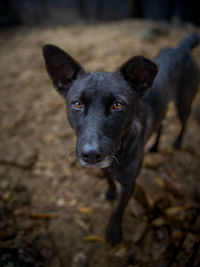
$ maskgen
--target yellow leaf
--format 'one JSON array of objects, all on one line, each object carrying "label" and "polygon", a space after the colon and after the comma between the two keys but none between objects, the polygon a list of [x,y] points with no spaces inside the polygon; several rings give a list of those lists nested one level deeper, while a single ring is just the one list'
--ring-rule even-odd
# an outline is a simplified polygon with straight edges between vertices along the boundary
[{"label": "yellow leaf", "polygon": [[3,199],[4,201],[8,201],[11,197],[12,194],[11,191],[7,190],[3,195]]},{"label": "yellow leaf", "polygon": [[79,212],[86,214],[88,214],[92,213],[92,209],[89,207],[80,207],[82,208],[78,208]]},{"label": "yellow leaf", "polygon": [[172,216],[177,214],[178,213],[179,213],[184,210],[184,206],[173,206],[175,207],[171,207],[165,210],[165,214],[167,215],[171,215],[169,216],[173,215]]},{"label": "yellow leaf", "polygon": [[166,157],[159,153],[152,153],[154,154],[150,153],[152,154],[147,154],[145,155],[143,163],[144,167],[150,168],[153,169],[157,169],[166,162]]},{"label": "yellow leaf", "polygon": [[148,207],[153,207],[155,203],[155,199],[152,199],[154,198],[150,195],[152,194],[150,194],[146,192],[145,191],[145,195],[148,205],[150,206]]},{"label": "yellow leaf", "polygon": [[166,187],[165,186],[165,183],[161,177],[155,177],[155,181],[158,186],[162,188]]},{"label": "yellow leaf", "polygon": [[99,236],[93,235],[89,235],[91,236],[87,236],[83,238],[83,241],[88,242],[97,242],[106,243],[106,240],[103,238]]},{"label": "yellow leaf", "polygon": [[153,220],[151,224],[157,227],[160,227],[166,224],[166,221],[163,219],[165,218],[160,217],[156,218],[155,220]]}]

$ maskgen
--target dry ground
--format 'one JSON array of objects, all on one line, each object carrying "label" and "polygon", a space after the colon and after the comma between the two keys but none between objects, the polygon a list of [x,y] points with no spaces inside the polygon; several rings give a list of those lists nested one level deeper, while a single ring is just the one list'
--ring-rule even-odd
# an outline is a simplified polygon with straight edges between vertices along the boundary
[{"label": "dry ground", "polygon": [[[113,267],[126,266],[133,267],[168,266],[179,267],[200,266],[200,158],[200,92],[194,102],[183,147],[180,151],[172,151],[171,144],[179,130],[179,124],[171,104],[165,122],[165,131],[162,137],[159,153],[146,155],[143,168],[137,180],[135,192],[128,205],[123,222],[123,243],[115,248],[104,242],[104,233],[113,205],[106,202],[104,194],[107,186],[100,170],[83,169],[76,164],[74,156],[75,138],[66,118],[64,103],[53,89],[45,71],[41,52],[42,44],[53,43],[65,49],[84,65],[86,69],[95,71],[112,70],[133,55],[140,54],[153,58],[161,48],[170,45],[176,45],[187,33],[200,31],[192,26],[170,27],[168,33],[150,38],[143,38],[149,35],[144,32],[152,27],[152,22],[145,22],[132,20],[106,24],[61,26],[46,26],[35,28],[20,28],[13,30],[2,31],[0,37],[0,79],[1,83],[0,98],[0,202],[0,266],[38,266],[63,267],[67,266],[80,267],[84,266]],[[196,60],[200,62],[200,47],[193,52]]]}]

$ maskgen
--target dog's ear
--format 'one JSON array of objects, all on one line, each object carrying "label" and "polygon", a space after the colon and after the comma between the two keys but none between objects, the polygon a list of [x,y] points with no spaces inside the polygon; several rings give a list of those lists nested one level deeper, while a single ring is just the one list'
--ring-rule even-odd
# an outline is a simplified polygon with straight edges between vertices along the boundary
[{"label": "dog's ear", "polygon": [[120,73],[122,74],[124,78],[132,87],[137,93],[141,97],[152,85],[155,77],[159,70],[159,66],[155,63],[152,61],[141,56],[135,56],[125,63],[119,68]]},{"label": "dog's ear", "polygon": [[83,69],[80,64],[79,64],[69,55],[65,52],[59,48],[53,45],[48,44],[43,47],[43,55],[45,60],[46,66],[47,71],[52,81],[54,86],[59,93],[64,97],[66,96],[69,89],[74,80],[78,77],[77,76],[85,73]]}]

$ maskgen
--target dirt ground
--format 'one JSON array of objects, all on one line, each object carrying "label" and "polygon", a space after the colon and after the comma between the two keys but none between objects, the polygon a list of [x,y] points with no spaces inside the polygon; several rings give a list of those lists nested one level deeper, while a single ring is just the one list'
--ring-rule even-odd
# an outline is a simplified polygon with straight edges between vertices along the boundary
[{"label": "dirt ground", "polygon": [[[76,164],[74,153],[76,139],[66,119],[64,102],[52,87],[45,71],[41,50],[43,43],[54,43],[67,51],[84,65],[86,69],[94,71],[113,70],[131,56],[138,54],[153,58],[162,47],[175,45],[187,34],[193,32],[200,33],[200,29],[190,25],[178,26],[170,26],[166,29],[149,30],[158,25],[148,21],[129,20],[125,21],[94,25],[48,26],[21,28],[0,31],[0,79],[1,83],[0,100],[0,265],[4,267],[28,266],[73,267],[120,267],[124,266],[133,267],[185,267],[200,266],[200,105],[200,92],[196,95],[182,149],[174,151],[171,145],[180,128],[173,105],[170,105],[165,122],[165,129],[161,141],[159,153],[146,154],[142,170],[137,180],[134,194],[130,201],[125,213],[123,223],[123,242],[114,248],[105,242],[104,235],[113,204],[105,200],[106,183],[101,170],[83,169]],[[200,46],[194,50],[194,56],[200,64]]]}]

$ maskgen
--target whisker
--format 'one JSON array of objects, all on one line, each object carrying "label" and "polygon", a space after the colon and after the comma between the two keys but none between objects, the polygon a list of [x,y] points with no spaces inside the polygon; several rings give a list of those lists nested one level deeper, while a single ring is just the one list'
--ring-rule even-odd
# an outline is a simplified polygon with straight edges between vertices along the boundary
[{"label": "whisker", "polygon": [[116,162],[118,166],[119,164],[119,162],[117,158],[113,155],[112,157]]},{"label": "whisker", "polygon": [[68,157],[69,158],[66,158],[67,163],[70,165],[74,165],[76,161],[76,157],[75,150],[74,150],[72,151],[71,151]]}]

